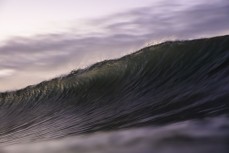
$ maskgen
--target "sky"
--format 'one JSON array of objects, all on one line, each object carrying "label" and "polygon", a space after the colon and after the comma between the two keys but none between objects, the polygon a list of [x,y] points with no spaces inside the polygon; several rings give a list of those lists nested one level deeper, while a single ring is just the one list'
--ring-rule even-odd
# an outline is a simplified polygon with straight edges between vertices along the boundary
[{"label": "sky", "polygon": [[88,0],[81,1],[71,0],[0,0],[0,91],[6,91],[19,89],[34,84],[68,73],[72,70],[86,67],[94,63],[107,59],[111,59],[120,57],[138,50],[147,45],[159,43],[168,40],[176,40],[191,39],[216,36],[229,34],[229,0],[175,0],[171,1],[167,0]]}]

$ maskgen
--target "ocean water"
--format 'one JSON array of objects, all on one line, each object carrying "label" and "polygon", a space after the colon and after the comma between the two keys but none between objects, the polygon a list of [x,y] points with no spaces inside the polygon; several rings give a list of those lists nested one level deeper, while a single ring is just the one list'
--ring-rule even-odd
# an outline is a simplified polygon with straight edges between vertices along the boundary
[{"label": "ocean water", "polygon": [[139,51],[121,58],[97,63],[85,69],[74,70],[69,74],[16,91],[0,93],[0,153],[53,153],[63,152],[92,153],[182,153],[225,153],[229,152],[228,146],[229,132],[229,122],[228,118],[229,110],[229,36],[223,36],[214,38],[183,41],[164,42],[160,44],[144,48]]}]

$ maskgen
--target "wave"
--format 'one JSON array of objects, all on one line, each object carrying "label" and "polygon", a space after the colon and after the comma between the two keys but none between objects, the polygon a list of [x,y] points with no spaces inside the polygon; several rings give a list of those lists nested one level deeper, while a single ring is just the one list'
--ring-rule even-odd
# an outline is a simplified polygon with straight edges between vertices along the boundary
[{"label": "wave", "polygon": [[229,65],[229,36],[223,36],[214,38],[183,41],[170,41],[144,48],[137,52],[123,57],[119,59],[103,61],[93,65],[85,69],[74,70],[68,75],[63,76],[15,91],[0,93],[0,145],[5,145],[24,142],[39,141],[54,139],[99,131],[118,130],[116,129],[168,124],[181,121],[226,115],[227,117],[229,110]]}]

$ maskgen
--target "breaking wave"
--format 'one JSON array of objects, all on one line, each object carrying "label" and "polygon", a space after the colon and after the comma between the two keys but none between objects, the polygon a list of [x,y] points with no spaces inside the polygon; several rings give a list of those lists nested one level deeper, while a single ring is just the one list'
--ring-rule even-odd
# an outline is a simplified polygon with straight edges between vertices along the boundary
[{"label": "breaking wave", "polygon": [[[228,124],[229,104],[229,36],[223,36],[207,39],[202,39],[187,41],[171,41],[148,47],[119,59],[104,61],[93,65],[85,69],[81,69],[73,71],[68,75],[63,76],[32,86],[16,91],[0,93],[0,146],[6,146],[23,143],[34,142],[49,141],[78,135],[91,134],[95,132],[110,132],[123,129],[128,130],[154,126],[161,127],[168,126],[180,122],[210,118],[225,117]],[[227,125],[226,138],[224,133],[223,140],[228,138],[229,128]]]}]

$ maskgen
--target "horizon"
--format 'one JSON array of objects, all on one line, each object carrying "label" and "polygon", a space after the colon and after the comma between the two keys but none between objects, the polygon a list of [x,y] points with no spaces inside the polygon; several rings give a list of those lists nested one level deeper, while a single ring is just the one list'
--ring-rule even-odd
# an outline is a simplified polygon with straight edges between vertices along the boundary
[{"label": "horizon", "polygon": [[176,0],[172,2],[167,2],[163,0],[146,0],[139,2],[133,2],[130,0],[126,0],[119,4],[114,0],[98,0],[94,2],[93,8],[87,8],[89,1],[81,2],[75,2],[71,0],[64,2],[56,3],[52,0],[46,1],[43,0],[38,2],[25,0],[19,1],[12,0],[4,1],[0,1],[0,22],[1,26],[0,33],[0,92],[19,89],[69,73],[73,70],[86,67],[95,63],[105,60],[118,58],[136,51],[144,47],[148,44],[156,44],[160,42],[177,39],[182,40],[204,38],[226,35],[229,35],[229,2],[225,0],[214,0],[210,2],[204,0],[197,2],[190,0],[183,2],[180,0]]}]

